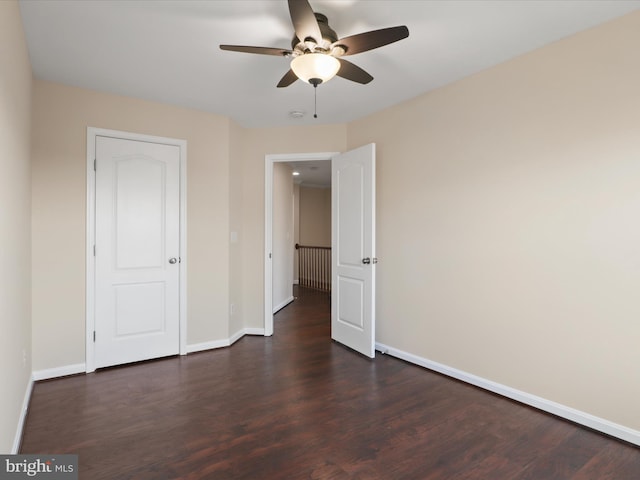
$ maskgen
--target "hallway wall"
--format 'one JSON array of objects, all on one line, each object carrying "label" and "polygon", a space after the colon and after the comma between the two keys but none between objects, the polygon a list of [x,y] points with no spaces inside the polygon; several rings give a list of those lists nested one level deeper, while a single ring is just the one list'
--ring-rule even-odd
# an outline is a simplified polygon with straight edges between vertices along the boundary
[{"label": "hallway wall", "polygon": [[273,279],[272,286],[272,302],[273,310],[277,311],[293,300],[293,266],[294,244],[294,228],[293,221],[294,210],[292,168],[285,163],[275,163],[273,167],[272,252],[272,275]]},{"label": "hallway wall", "polygon": [[300,187],[300,241],[301,245],[331,247],[331,188]]}]

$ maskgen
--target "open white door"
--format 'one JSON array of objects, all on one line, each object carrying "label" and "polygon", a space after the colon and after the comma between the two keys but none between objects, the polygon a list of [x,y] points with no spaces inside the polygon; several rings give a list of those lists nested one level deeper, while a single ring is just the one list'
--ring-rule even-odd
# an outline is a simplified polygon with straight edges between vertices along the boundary
[{"label": "open white door", "polygon": [[369,144],[351,151],[332,157],[332,278],[331,319],[332,338],[337,341],[371,358],[375,356],[375,259],[375,144]]},{"label": "open white door", "polygon": [[95,332],[95,368],[161,357],[179,353],[180,330],[180,146],[97,136],[95,145],[96,169]]}]

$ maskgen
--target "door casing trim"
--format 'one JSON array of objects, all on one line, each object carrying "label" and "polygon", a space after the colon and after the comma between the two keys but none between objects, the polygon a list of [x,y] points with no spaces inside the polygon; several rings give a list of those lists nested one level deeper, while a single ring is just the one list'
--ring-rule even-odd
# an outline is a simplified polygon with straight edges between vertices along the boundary
[{"label": "door casing trim", "polygon": [[130,132],[88,127],[87,132],[86,171],[86,261],[85,284],[85,368],[86,374],[95,371],[95,353],[93,337],[95,326],[95,257],[93,253],[95,242],[95,198],[96,192],[95,187],[96,173],[94,169],[96,137],[101,136],[122,139],[178,146],[180,151],[180,215],[179,226],[180,232],[179,297],[179,350],[181,356],[187,353],[186,341],[187,337],[187,235],[187,220],[186,216],[187,186],[186,180],[187,164],[187,144],[186,140],[140,134]]}]

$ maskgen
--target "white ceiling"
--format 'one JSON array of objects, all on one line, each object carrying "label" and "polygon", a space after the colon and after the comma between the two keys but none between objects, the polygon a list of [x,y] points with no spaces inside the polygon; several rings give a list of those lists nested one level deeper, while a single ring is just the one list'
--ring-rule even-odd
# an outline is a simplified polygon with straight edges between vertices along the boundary
[{"label": "white ceiling", "polygon": [[[227,116],[246,127],[257,127],[348,122],[454,81],[564,37],[640,8],[640,0],[448,0],[310,0],[313,10],[326,14],[333,29],[342,37],[388,26],[408,25],[410,38],[385,47],[348,58],[374,76],[373,82],[364,86],[337,77],[318,88],[318,119],[313,118],[313,87],[299,81],[287,88],[279,89],[275,86],[288,69],[287,58],[221,51],[217,46],[221,43],[289,48],[293,33],[286,0],[214,0],[210,1],[172,0],[19,0],[35,78],[203,110]],[[302,119],[289,118],[289,111],[307,112]]]}]

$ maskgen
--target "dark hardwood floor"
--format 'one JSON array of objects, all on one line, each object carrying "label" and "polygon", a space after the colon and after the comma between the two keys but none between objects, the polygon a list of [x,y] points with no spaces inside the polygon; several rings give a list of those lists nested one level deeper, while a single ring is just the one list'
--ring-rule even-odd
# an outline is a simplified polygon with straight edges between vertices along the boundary
[{"label": "dark hardwood floor", "polygon": [[95,373],[36,383],[34,388],[21,453],[78,453],[81,480],[119,479],[423,479],[636,480],[640,478],[640,449],[465,384],[381,354],[371,362],[330,340],[329,303],[327,295],[299,288],[297,300],[276,315],[274,337],[245,337],[229,348],[102,370]]}]

